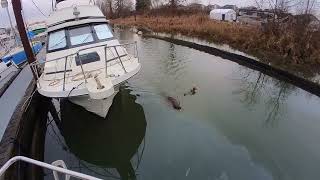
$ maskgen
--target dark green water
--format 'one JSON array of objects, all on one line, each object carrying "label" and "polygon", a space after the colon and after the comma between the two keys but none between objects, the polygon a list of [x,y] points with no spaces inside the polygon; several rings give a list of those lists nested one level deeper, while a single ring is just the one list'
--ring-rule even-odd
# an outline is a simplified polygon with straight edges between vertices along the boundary
[{"label": "dark green water", "polygon": [[[320,130],[320,99],[287,83],[275,79],[227,60],[188,48],[153,39],[145,39],[126,30],[121,30],[117,32],[120,39],[138,41],[139,50],[142,66],[141,72],[127,83],[116,97],[108,116],[108,120],[105,121],[66,101],[61,102],[61,111],[62,125],[61,132],[55,127],[49,126],[46,141],[45,161],[50,162],[59,159],[63,159],[69,168],[78,171],[105,179],[117,179],[121,176],[125,179],[154,180],[185,179],[224,180],[267,180],[271,179],[288,180],[311,180],[320,178]],[[179,111],[174,110],[167,101],[165,96],[172,96],[180,100],[183,110]],[[194,96],[183,96],[192,86],[197,86],[199,90]],[[47,179],[52,179],[51,172],[47,172]]]}]

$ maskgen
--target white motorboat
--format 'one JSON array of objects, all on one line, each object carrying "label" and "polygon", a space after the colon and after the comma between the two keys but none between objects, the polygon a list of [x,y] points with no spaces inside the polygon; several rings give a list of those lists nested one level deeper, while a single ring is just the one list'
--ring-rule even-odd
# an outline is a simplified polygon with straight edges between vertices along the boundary
[{"label": "white motorboat", "polygon": [[[12,62],[13,63],[17,66],[21,66],[25,64],[27,61],[27,56],[24,49],[22,45],[16,45],[15,47],[11,47],[7,52],[5,56],[2,57],[2,61],[6,63]],[[35,55],[39,53],[43,46],[41,42],[36,41],[36,42],[29,43],[32,48],[33,52]]]},{"label": "white motorboat", "polygon": [[45,42],[47,38],[47,28],[46,23],[42,21],[43,22],[37,22],[29,23],[27,27],[28,27],[29,32],[32,32],[34,36],[33,39],[35,41]]},{"label": "white motorboat", "polygon": [[10,78],[11,77],[17,72],[18,72],[18,68],[15,64],[10,61],[11,62],[3,62],[0,58],[0,90],[2,87]]},{"label": "white motorboat", "polygon": [[72,0],[57,2],[55,11],[50,15],[46,22],[48,35],[46,60],[42,66],[38,61],[31,66],[38,72],[39,66],[43,68],[42,74],[37,81],[37,88],[40,94],[48,97],[57,98],[68,98],[72,102],[82,106],[86,109],[100,116],[105,117],[121,84],[138,73],[141,67],[138,56],[137,47],[136,42],[130,43],[122,44],[115,38],[106,18],[98,7],[94,5],[94,1]]},{"label": "white motorboat", "polygon": [[33,32],[36,35],[43,33],[46,31],[46,23],[43,21],[39,22],[36,22],[28,23],[27,28],[28,26],[28,30]]}]

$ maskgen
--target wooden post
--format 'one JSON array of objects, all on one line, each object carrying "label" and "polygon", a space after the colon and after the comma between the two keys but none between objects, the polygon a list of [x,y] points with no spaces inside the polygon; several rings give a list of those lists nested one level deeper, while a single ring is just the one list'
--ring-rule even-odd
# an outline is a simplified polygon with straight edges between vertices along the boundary
[{"label": "wooden post", "polygon": [[[17,26],[20,36],[28,62],[30,64],[34,62],[36,60],[31,47],[30,44],[25,28],[23,19],[21,11],[22,11],[21,1],[19,0],[12,0],[12,4],[15,17]],[[30,66],[31,69],[35,79],[37,79],[36,73],[34,71]]]}]

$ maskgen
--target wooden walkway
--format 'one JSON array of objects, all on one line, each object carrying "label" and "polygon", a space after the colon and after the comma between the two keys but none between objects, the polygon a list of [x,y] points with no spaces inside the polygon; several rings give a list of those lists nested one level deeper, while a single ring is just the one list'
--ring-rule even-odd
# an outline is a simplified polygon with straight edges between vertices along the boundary
[{"label": "wooden walkway", "polygon": [[[33,79],[32,73],[30,68],[28,64],[21,70],[19,74],[17,74],[15,78],[11,80],[11,84],[8,84],[8,87],[3,91],[1,96],[0,97],[0,112],[1,116],[0,121],[0,139],[1,139],[6,128],[17,106],[24,96],[28,87],[31,83]],[[38,59],[44,59],[45,57],[45,48],[43,48],[39,53],[37,56]]]},{"label": "wooden walkway", "polygon": [[[21,71],[8,88],[3,94],[0,99],[0,135],[1,139],[0,146],[0,167],[13,156],[16,155],[22,155],[34,158],[35,159],[42,159],[43,157],[44,135],[46,130],[45,126],[47,122],[42,119],[46,119],[48,111],[47,105],[51,100],[40,95],[36,91],[36,83],[34,79],[29,64],[21,70]],[[16,167],[8,171],[3,179],[16,179],[27,176],[28,169],[23,168],[19,170],[23,173],[21,174],[16,172],[17,165]],[[38,59],[44,60],[45,56],[45,48],[43,48],[37,56]],[[44,176],[38,173],[39,177]]]}]

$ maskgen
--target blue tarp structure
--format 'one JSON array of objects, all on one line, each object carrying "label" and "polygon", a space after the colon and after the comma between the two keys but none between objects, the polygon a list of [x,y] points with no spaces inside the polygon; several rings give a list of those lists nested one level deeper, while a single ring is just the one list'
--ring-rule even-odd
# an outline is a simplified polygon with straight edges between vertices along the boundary
[{"label": "blue tarp structure", "polygon": [[[23,48],[20,49],[22,50],[14,53],[16,54],[10,54],[3,57],[3,61],[6,62],[11,61],[15,63],[17,65],[19,65],[23,63],[27,60],[26,54]],[[42,47],[42,43],[41,42],[37,42],[33,44],[32,48],[34,53],[36,54],[40,51]],[[28,31],[27,34],[29,40],[31,40],[36,36],[34,32],[32,31]],[[20,42],[20,39],[19,40]]]},{"label": "blue tarp structure", "polygon": [[28,31],[27,33],[28,39],[33,39],[35,37],[35,33],[32,31]]},{"label": "blue tarp structure", "polygon": [[[27,33],[26,31],[28,39],[31,40],[37,35],[32,31],[28,31]],[[16,37],[16,39],[20,44],[21,42],[21,41],[20,37]]]},{"label": "blue tarp structure", "polygon": [[[17,65],[21,65],[23,63],[27,60],[26,54],[23,48],[22,47],[21,51],[17,52],[14,54],[10,54],[4,57],[3,56],[3,61],[6,62],[12,61],[13,62]],[[34,53],[37,54],[42,48],[42,44],[41,42],[37,42],[33,44],[32,48]]]}]

